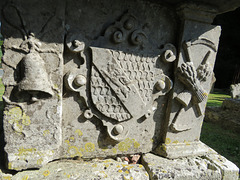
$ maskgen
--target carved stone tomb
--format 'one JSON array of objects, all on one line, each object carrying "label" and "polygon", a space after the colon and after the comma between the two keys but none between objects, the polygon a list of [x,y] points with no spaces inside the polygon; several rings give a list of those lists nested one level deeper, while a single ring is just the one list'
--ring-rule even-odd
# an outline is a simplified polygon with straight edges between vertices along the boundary
[{"label": "carved stone tomb", "polygon": [[2,16],[2,33],[4,37],[4,48],[3,65],[4,73],[3,82],[6,88],[3,98],[6,104],[4,111],[4,132],[6,144],[7,163],[9,169],[20,170],[31,168],[39,168],[56,159],[80,157],[84,159],[99,157],[112,157],[129,154],[152,152],[168,158],[175,158],[195,155],[199,156],[207,153],[210,149],[199,140],[208,95],[213,77],[213,69],[217,51],[221,27],[210,25],[215,15],[229,9],[218,9],[218,3],[214,2],[208,5],[202,4],[178,3],[174,1],[163,3],[147,1],[112,1],[104,0],[76,1],[72,0],[64,1],[51,0],[31,1],[14,0],[3,5]]}]

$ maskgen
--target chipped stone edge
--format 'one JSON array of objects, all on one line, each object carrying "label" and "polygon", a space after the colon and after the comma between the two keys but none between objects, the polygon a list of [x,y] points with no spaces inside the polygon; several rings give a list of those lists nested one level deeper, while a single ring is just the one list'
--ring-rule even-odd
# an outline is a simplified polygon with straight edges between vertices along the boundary
[{"label": "chipped stone edge", "polygon": [[217,152],[210,148],[206,145],[200,141],[196,142],[189,142],[183,143],[169,144],[165,144],[167,143],[162,144],[155,149],[154,152],[155,153],[159,155],[167,158],[172,159],[183,157],[200,156],[206,154],[216,154]]}]

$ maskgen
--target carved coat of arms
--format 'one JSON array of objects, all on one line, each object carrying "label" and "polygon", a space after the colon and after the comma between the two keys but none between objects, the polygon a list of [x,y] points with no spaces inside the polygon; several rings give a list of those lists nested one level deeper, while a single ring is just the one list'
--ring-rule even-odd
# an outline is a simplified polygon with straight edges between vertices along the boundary
[{"label": "carved coat of arms", "polygon": [[[84,113],[85,118],[90,119],[94,116],[101,120],[106,127],[110,137],[115,140],[120,141],[126,137],[130,128],[128,122],[141,118],[148,118],[153,115],[157,105],[155,101],[158,97],[166,94],[172,87],[172,82],[168,76],[163,72],[167,70],[163,68],[159,65],[171,62],[176,59],[176,50],[174,46],[170,44],[166,44],[163,49],[154,49],[147,36],[144,32],[142,26],[133,15],[127,13],[118,21],[106,29],[104,35],[88,45],[84,42],[84,38],[73,33],[69,33],[66,39],[67,46],[72,52],[79,53],[84,61],[82,65],[77,69],[69,71],[66,75],[66,86],[71,90],[78,92],[86,100],[87,107]],[[86,48],[89,54],[87,58],[85,54]]]}]

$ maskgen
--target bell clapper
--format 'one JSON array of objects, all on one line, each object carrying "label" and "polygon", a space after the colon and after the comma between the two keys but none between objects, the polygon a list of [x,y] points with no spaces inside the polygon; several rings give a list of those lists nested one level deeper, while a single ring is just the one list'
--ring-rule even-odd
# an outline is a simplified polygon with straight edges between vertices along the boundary
[{"label": "bell clapper", "polygon": [[31,101],[34,102],[38,101],[39,100],[37,96],[38,94],[38,92],[30,92],[31,96]]}]

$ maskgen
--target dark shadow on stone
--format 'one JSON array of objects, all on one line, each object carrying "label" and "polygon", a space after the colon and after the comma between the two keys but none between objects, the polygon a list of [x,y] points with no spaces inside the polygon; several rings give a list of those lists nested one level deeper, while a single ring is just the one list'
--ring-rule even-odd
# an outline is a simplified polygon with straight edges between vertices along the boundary
[{"label": "dark shadow on stone", "polygon": [[[166,134],[167,130],[166,113],[168,105],[168,101],[167,100],[169,97],[169,92],[165,97],[161,97],[157,99],[158,103],[157,110],[154,114],[153,117],[154,122],[155,120],[155,130],[153,138],[152,136],[153,141],[153,145],[152,150],[153,150],[160,144],[164,142],[164,135]],[[160,103],[160,102],[164,102],[165,103]]]}]

